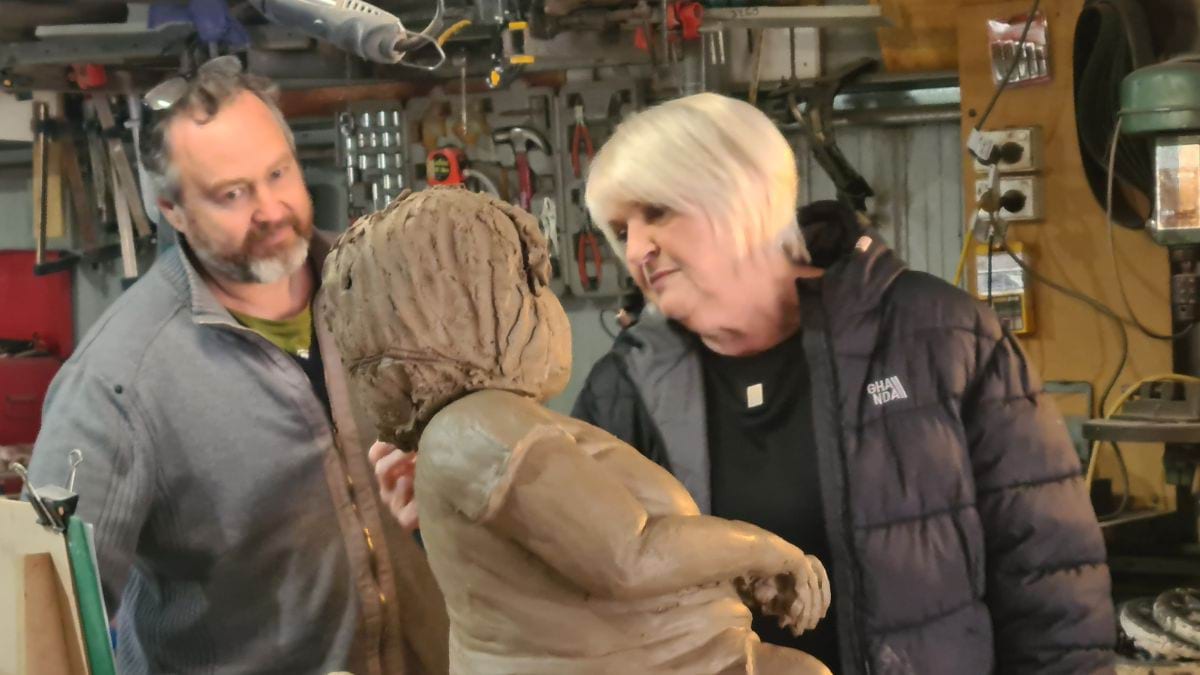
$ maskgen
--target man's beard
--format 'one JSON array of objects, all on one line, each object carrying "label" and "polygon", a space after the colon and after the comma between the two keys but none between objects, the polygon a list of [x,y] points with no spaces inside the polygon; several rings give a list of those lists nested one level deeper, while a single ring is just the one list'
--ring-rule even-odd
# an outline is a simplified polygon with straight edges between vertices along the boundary
[{"label": "man's beard", "polygon": [[[208,238],[195,229],[188,241],[197,257],[207,271],[215,276],[234,283],[249,283],[270,284],[289,276],[298,270],[306,262],[312,231],[311,225],[303,227],[298,219],[292,217],[283,222],[254,228],[249,231],[239,250],[233,253],[224,253],[217,251]],[[282,227],[289,227],[298,236],[282,250],[265,255],[254,256],[254,250],[260,242],[273,236]]]}]

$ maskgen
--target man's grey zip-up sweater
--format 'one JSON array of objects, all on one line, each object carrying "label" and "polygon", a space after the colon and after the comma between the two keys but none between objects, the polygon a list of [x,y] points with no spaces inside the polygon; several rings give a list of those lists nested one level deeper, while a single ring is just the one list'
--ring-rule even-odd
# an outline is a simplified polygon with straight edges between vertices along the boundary
[{"label": "man's grey zip-up sweater", "polygon": [[[285,352],[235,321],[206,287],[189,256],[176,247],[163,254],[146,276],[124,293],[86,335],[51,385],[30,469],[33,484],[65,484],[70,449],[79,448],[85,455],[78,472],[79,516],[94,524],[102,583],[109,609],[116,612],[118,670],[124,675],[151,673],[266,673],[323,675],[340,669],[365,674],[446,672],[446,619],[441,599],[423,556],[411,538],[401,533],[378,502],[335,346],[319,331],[334,426],[301,367]],[[317,269],[330,244],[319,235],[312,243]]]}]

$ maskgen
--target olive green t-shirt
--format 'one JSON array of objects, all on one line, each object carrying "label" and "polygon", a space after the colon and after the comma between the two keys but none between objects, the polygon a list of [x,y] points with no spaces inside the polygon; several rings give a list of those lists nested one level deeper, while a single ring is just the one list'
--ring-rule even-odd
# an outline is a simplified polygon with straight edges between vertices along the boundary
[{"label": "olive green t-shirt", "polygon": [[291,318],[282,320],[270,320],[251,316],[230,310],[231,315],[241,324],[261,335],[269,341],[291,355],[306,359],[308,358],[312,339],[312,314],[310,305],[297,315]]}]

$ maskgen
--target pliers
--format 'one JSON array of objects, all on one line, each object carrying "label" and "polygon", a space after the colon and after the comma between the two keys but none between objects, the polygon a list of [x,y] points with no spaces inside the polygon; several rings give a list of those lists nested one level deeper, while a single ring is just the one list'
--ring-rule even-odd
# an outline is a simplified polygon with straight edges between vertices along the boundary
[{"label": "pliers", "polygon": [[[601,246],[598,238],[595,234],[590,218],[585,214],[585,224],[583,229],[576,234],[576,258],[580,283],[585,290],[594,291],[600,287],[603,268]],[[588,273],[588,262],[592,263],[592,273]]]},{"label": "pliers", "polygon": [[577,179],[582,177],[582,168],[580,155],[581,151],[585,152],[589,162],[594,158],[594,148],[592,139],[586,123],[582,101],[577,100],[573,106],[575,122],[572,138],[571,153],[571,161],[574,175]]},{"label": "pliers", "polygon": [[539,223],[543,235],[547,240],[552,270],[552,277],[558,277],[560,273],[559,254],[559,240],[557,220],[557,213],[555,202],[548,196],[543,199],[542,207],[539,216]]}]

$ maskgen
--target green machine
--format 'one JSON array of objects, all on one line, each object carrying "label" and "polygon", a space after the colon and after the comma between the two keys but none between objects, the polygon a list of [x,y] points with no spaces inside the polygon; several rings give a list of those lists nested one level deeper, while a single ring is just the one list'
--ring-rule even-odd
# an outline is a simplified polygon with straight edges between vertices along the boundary
[{"label": "green machine", "polygon": [[1152,136],[1154,143],[1154,175],[1153,216],[1146,226],[1156,242],[1167,246],[1200,244],[1200,62],[1179,60],[1142,68],[1131,73],[1122,81],[1121,89],[1120,132],[1130,136]]},{"label": "green machine", "polygon": [[[1146,230],[1153,240],[1169,251],[1170,273],[1171,333],[1157,334],[1140,323],[1136,310],[1125,297],[1127,315],[1120,320],[1170,345],[1174,375],[1140,385],[1137,391],[1123,393],[1110,417],[1085,422],[1083,432],[1097,452],[1103,443],[1111,443],[1125,478],[1124,497],[1115,512],[1101,519],[1103,528],[1136,523],[1109,536],[1109,560],[1118,606],[1118,620],[1124,640],[1118,650],[1118,673],[1190,672],[1200,648],[1200,622],[1193,610],[1200,605],[1200,566],[1200,493],[1195,489],[1200,467],[1200,383],[1191,376],[1200,375],[1200,232],[1200,62],[1178,59],[1133,70],[1120,82],[1120,111],[1107,153],[1106,189],[1100,193],[1107,215],[1110,243],[1114,226],[1114,168],[1120,149],[1141,160],[1152,158],[1152,167],[1124,183],[1145,196],[1135,197],[1140,213],[1123,219],[1125,228]],[[1150,510],[1125,510],[1131,484],[1120,446],[1124,444],[1127,452],[1138,452],[1138,443],[1164,444],[1163,463],[1167,488],[1174,491],[1174,509],[1156,503]],[[1078,112],[1101,121],[1104,111],[1084,108]]]},{"label": "green machine", "polygon": [[[1173,372],[1195,376],[1200,375],[1200,330],[1192,329],[1200,320],[1200,61],[1174,60],[1134,70],[1121,81],[1118,131],[1126,140],[1145,141],[1152,149],[1153,165],[1150,200],[1151,212],[1144,225],[1153,240],[1168,249],[1171,271],[1171,299],[1172,333],[1156,335],[1137,321],[1134,308],[1126,308],[1134,316],[1125,320],[1158,339],[1172,342]],[[1189,469],[1200,463],[1200,383],[1174,381],[1147,384],[1111,418],[1093,420],[1084,425],[1084,435],[1091,441],[1168,443],[1168,455],[1180,458],[1179,480],[1192,478]],[[1113,168],[1117,148],[1110,146],[1108,180],[1109,227],[1112,228]]]}]

